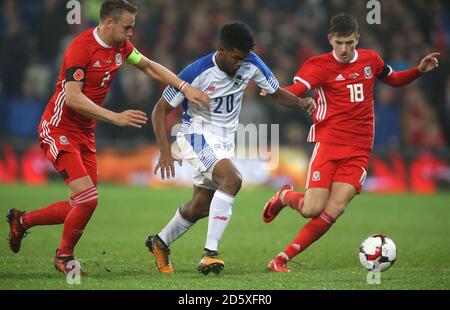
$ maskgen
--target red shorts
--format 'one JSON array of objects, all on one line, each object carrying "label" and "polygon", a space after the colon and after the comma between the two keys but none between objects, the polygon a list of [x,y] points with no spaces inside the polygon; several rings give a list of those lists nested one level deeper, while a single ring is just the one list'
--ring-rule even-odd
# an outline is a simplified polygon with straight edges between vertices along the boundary
[{"label": "red shorts", "polygon": [[48,160],[50,160],[55,168],[61,175],[67,184],[82,177],[89,176],[96,187],[98,177],[96,153],[95,141],[93,133],[68,133],[54,128],[50,129],[47,122],[43,121],[39,127],[39,143]]},{"label": "red shorts", "polygon": [[360,193],[367,174],[369,159],[371,153],[371,149],[329,143],[317,142],[312,154],[307,177],[306,188],[321,188],[330,189],[332,182],[341,182],[353,185],[357,190]]}]

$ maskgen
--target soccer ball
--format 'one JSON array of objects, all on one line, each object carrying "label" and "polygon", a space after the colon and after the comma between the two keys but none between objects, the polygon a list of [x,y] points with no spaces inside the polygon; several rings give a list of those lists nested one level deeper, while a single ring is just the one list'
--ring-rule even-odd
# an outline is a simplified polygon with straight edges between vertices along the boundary
[{"label": "soccer ball", "polygon": [[396,246],[394,242],[388,236],[381,234],[376,234],[370,236],[362,242],[359,252],[359,258],[361,263],[367,270],[372,271],[378,271],[382,272],[390,268],[394,264],[397,255],[396,250]]}]

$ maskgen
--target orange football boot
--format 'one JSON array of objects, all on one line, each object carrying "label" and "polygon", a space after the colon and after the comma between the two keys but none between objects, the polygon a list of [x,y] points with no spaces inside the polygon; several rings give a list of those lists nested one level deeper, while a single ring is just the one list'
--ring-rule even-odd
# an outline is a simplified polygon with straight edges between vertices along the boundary
[{"label": "orange football boot", "polygon": [[169,248],[163,242],[158,235],[153,236],[149,236],[146,241],[146,245],[153,254],[155,258],[155,263],[160,273],[173,273],[173,268],[169,258],[170,252]]},{"label": "orange football boot", "polygon": [[211,251],[207,249],[205,249],[201,259],[198,265],[197,270],[205,275],[210,274],[208,273],[213,272],[215,274],[219,274],[224,268],[224,262],[220,259],[218,257],[219,255],[217,251]]}]

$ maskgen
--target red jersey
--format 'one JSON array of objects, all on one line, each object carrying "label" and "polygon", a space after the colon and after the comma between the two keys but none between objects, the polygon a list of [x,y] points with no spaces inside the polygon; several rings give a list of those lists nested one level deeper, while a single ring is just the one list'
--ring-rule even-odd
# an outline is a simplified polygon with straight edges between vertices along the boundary
[{"label": "red jersey", "polygon": [[311,127],[308,137],[308,142],[322,142],[355,146],[365,148],[373,148],[374,130],[373,93],[375,78],[383,78],[392,71],[386,66],[380,56],[373,50],[357,49],[351,62],[346,64],[339,62],[333,52],[310,58],[300,69],[294,78],[294,83],[303,83],[307,88],[316,90],[317,109],[314,114],[314,123]]},{"label": "red jersey", "polygon": [[65,105],[65,85],[66,81],[77,81],[84,82],[81,92],[98,105],[102,105],[105,97],[118,70],[124,61],[132,52],[134,48],[130,41],[125,41],[119,46],[109,46],[102,41],[97,33],[97,28],[91,28],[78,35],[66,49],[56,88],[56,91],[48,103],[44,113],[42,117],[41,124],[45,123],[45,127],[49,130],[53,128],[78,132],[93,132],[95,125],[95,120],[87,116],[81,114]]}]

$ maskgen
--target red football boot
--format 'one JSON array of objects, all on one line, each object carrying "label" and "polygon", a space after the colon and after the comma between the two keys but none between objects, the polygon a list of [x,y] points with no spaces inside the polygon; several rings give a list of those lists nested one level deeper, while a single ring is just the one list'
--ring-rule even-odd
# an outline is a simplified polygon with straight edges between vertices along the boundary
[{"label": "red football boot", "polygon": [[282,273],[290,272],[290,269],[286,267],[286,265],[288,261],[286,258],[281,255],[279,255],[274,258],[274,259],[270,261],[267,267],[268,270],[276,272],[284,272]]},{"label": "red football boot", "polygon": [[8,238],[10,248],[14,253],[18,253],[20,251],[21,243],[22,239],[27,235],[27,231],[20,222],[21,217],[24,212],[17,209],[10,209],[7,214],[6,218],[10,226],[10,230]]},{"label": "red football boot", "polygon": [[267,201],[264,207],[262,215],[263,220],[266,224],[272,221],[286,205],[283,205],[283,204],[280,199],[280,195],[285,191],[292,191],[294,186],[290,185],[284,185],[271,199]]},{"label": "red football boot", "polygon": [[[65,274],[67,274],[75,268],[77,263],[74,257],[75,256],[60,257],[56,255],[55,256],[54,261],[54,265],[55,269]],[[79,270],[81,276],[86,276],[87,274],[86,272],[81,269],[81,266]],[[69,264],[69,263],[73,261],[75,261],[73,263]],[[78,265],[79,267],[79,262]]]}]

